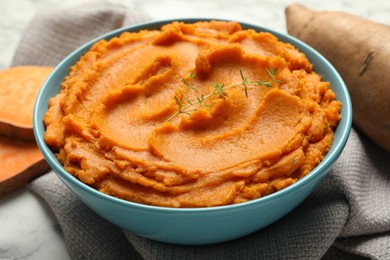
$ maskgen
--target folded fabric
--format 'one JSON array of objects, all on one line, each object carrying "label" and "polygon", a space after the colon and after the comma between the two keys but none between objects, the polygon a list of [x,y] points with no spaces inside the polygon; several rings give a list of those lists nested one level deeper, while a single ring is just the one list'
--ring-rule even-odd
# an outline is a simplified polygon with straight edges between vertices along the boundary
[{"label": "folded fabric", "polygon": [[[246,237],[220,244],[203,246],[182,246],[161,243],[143,238],[122,230],[98,216],[88,208],[51,172],[37,179],[29,187],[42,197],[54,212],[62,229],[69,253],[73,259],[322,259],[357,259],[361,258],[390,259],[390,164],[389,155],[356,131],[353,128],[346,148],[322,185],[294,211],[275,223]],[[41,10],[34,16],[21,39],[13,60],[12,65],[49,65],[54,66],[63,58],[73,50],[94,37],[122,26],[146,20],[146,16],[139,11],[105,2],[92,2],[87,4],[64,9],[60,8]]]},{"label": "folded fabric", "polygon": [[84,44],[96,37],[103,34],[123,26],[141,22],[149,19],[143,12],[131,9],[125,6],[102,1],[96,1],[68,8],[49,8],[39,9],[32,19],[20,41],[13,58],[11,65],[41,65],[54,66],[74,50]]}]

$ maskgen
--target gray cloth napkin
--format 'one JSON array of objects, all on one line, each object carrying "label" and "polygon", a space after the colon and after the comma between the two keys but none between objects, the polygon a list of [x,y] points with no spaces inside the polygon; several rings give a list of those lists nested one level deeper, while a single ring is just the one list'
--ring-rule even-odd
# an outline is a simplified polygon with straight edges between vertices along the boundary
[{"label": "gray cloth napkin", "polygon": [[[44,199],[53,211],[62,229],[69,253],[73,259],[367,259],[390,259],[390,156],[353,129],[349,140],[343,153],[322,185],[297,208],[276,223],[243,238],[220,244],[204,246],[183,246],[167,244],[149,240],[122,230],[98,216],[77,199],[62,183],[52,171],[32,182],[30,188]],[[96,36],[119,27],[148,19],[138,11],[105,2],[92,2],[86,5],[62,9],[41,10],[34,16],[21,39],[13,60],[12,65],[55,65],[75,48]]]}]

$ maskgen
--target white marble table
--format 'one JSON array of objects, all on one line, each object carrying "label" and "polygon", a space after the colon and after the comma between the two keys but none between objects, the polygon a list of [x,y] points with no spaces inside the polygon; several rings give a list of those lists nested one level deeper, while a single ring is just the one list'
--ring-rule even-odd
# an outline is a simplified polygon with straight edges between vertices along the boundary
[{"label": "white marble table", "polygon": [[[390,1],[380,0],[335,0],[321,1],[299,0],[205,0],[199,1],[181,0],[118,0],[114,1],[141,10],[154,19],[198,17],[223,18],[259,24],[281,32],[285,32],[284,7],[293,2],[298,2],[314,9],[323,10],[335,10],[344,11],[390,25]],[[18,191],[0,199],[0,259],[35,259],[39,260],[52,259],[60,260],[69,258],[59,226],[46,204],[27,188]],[[30,19],[38,8],[50,7],[64,5],[68,6],[78,4],[87,0],[70,0],[66,1],[48,0],[20,0],[16,1],[0,0],[0,70],[8,67],[11,61],[13,53],[17,46],[19,39]]]}]

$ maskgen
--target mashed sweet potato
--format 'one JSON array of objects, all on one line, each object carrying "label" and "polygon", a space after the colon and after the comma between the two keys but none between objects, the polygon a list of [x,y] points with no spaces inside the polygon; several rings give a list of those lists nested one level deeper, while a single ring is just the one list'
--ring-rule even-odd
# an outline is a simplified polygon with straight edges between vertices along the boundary
[{"label": "mashed sweet potato", "polygon": [[134,33],[125,33],[108,41],[102,40],[95,44],[72,69],[62,85],[61,92],[49,101],[49,109],[44,118],[46,128],[45,141],[56,153],[57,157],[67,171],[85,183],[107,194],[131,201],[153,205],[171,207],[206,207],[240,203],[267,195],[290,185],[310,172],[322,159],[329,149],[334,135],[334,130],[340,119],[341,102],[335,100],[335,95],[329,87],[313,69],[307,58],[290,44],[281,42],[272,34],[242,29],[238,23],[214,21],[189,24],[175,22],[164,26],[159,30],[146,30]]}]

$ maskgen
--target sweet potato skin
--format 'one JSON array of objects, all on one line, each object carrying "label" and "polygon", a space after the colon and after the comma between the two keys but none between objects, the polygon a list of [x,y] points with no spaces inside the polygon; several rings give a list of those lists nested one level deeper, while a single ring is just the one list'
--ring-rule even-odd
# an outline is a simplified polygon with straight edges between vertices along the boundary
[{"label": "sweet potato skin", "polygon": [[49,167],[36,144],[34,139],[32,123],[33,115],[33,109],[36,97],[43,83],[52,70],[52,67],[30,66],[21,66],[4,69],[0,73],[0,171],[0,197],[22,187],[34,178],[48,171]]},{"label": "sweet potato skin", "polygon": [[34,142],[30,142],[8,139],[10,138],[0,137],[0,159],[1,163],[0,182],[0,197],[22,187],[34,178],[48,171],[49,167],[43,156]]},{"label": "sweet potato skin", "polygon": [[390,152],[390,69],[388,59],[390,55],[390,26],[367,20],[347,13],[327,11],[317,12],[298,4],[292,4],[285,9],[287,29],[288,33],[311,46],[318,51],[332,63],[344,80],[349,90],[353,106],[353,122],[355,127],[359,129],[380,146]]},{"label": "sweet potato skin", "polygon": [[52,67],[34,66],[16,66],[0,71],[0,135],[21,140],[34,141],[34,137],[32,125],[32,115],[36,97],[42,85],[53,69]]},{"label": "sweet potato skin", "polygon": [[49,167],[46,161],[43,158],[29,166],[23,171],[11,177],[0,182],[0,197],[17,190],[21,188],[27,184],[29,182],[35,178],[41,175],[49,170]]}]

